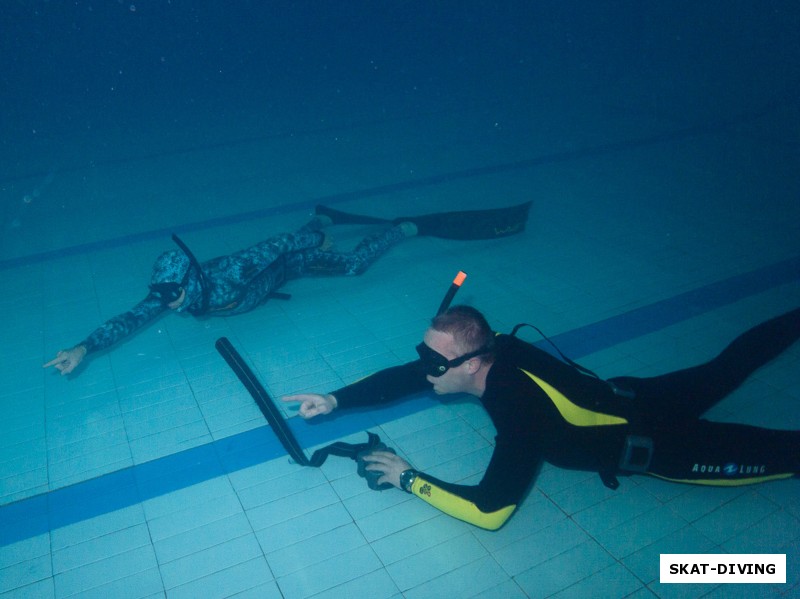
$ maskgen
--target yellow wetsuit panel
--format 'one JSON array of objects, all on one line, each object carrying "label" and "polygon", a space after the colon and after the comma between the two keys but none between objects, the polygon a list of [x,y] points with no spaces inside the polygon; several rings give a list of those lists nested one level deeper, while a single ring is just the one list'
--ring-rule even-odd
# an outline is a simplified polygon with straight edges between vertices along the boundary
[{"label": "yellow wetsuit panel", "polygon": [[571,401],[559,391],[549,384],[526,370],[520,369],[530,378],[546,393],[565,420],[572,425],[585,427],[628,424],[627,420],[621,417],[611,415],[593,411],[582,407],[576,404]]},{"label": "yellow wetsuit panel", "polygon": [[790,478],[794,476],[794,473],[787,473],[748,478],[744,479],[682,479],[670,478],[651,473],[647,473],[652,476],[672,482],[682,483],[696,485],[730,487],[737,486],[742,486]]},{"label": "yellow wetsuit panel", "polygon": [[422,476],[418,476],[412,486],[412,493],[434,507],[451,516],[487,530],[498,530],[506,521],[515,509],[517,505],[510,505],[493,512],[488,513],[480,511],[475,504],[463,498],[444,490],[423,478]]}]

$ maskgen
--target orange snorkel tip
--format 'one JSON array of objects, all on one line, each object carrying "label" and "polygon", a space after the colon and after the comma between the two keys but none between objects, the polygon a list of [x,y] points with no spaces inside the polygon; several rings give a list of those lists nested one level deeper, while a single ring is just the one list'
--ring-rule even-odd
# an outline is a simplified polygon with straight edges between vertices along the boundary
[{"label": "orange snorkel tip", "polygon": [[445,295],[436,314],[438,316],[445,312],[449,307],[456,293],[460,288],[467,276],[463,271],[459,271],[452,283],[449,289]]}]

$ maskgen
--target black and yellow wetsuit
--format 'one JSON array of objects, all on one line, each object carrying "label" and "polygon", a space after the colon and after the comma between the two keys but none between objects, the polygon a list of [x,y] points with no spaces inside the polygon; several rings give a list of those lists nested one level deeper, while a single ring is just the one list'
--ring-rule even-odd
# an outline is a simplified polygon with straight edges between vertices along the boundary
[{"label": "black and yellow wetsuit", "polygon": [[[610,380],[617,386],[633,393],[617,394],[609,383],[581,373],[573,367],[515,337],[499,334],[496,358],[489,371],[481,402],[497,429],[495,449],[482,481],[475,487],[448,483],[421,472],[412,486],[412,493],[448,514],[489,530],[503,525],[526,494],[543,460],[563,468],[598,471],[608,485],[616,474],[630,473],[618,465],[629,437],[646,438],[651,445],[649,465],[641,471],[655,476],[686,483],[721,485],[741,485],[794,476],[800,471],[800,431],[773,430],[737,424],[711,422],[699,416],[740,385],[754,370],[771,360],[800,337],[800,309],[752,328],[729,345],[718,357],[703,365],[652,378],[621,377]],[[387,402],[431,388],[417,361],[385,370],[334,392],[340,408]]]}]

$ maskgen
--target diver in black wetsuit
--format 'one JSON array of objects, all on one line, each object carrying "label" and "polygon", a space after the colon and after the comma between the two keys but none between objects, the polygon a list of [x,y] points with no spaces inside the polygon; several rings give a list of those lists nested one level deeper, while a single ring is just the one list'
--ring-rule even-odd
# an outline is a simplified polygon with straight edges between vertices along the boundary
[{"label": "diver in black wetsuit", "polygon": [[418,233],[412,222],[388,223],[381,232],[364,238],[351,253],[329,252],[323,228],[331,223],[331,217],[318,213],[311,221],[295,233],[278,235],[231,255],[218,257],[199,265],[188,250],[177,238],[183,249],[167,251],[160,255],[154,265],[149,294],[128,312],[112,318],[71,349],[59,351],[56,357],[43,367],[53,366],[64,375],[73,371],[87,354],[110,347],[168,310],[187,312],[195,316],[240,314],[251,310],[267,301],[285,281],[308,275],[358,275],[367,269],[371,263],[397,242]]},{"label": "diver in black wetsuit", "polygon": [[800,308],[766,322],[742,334],[714,359],[700,366],[650,378],[621,377],[607,381],[591,376],[512,335],[495,335],[477,309],[459,305],[436,317],[417,350],[420,360],[388,369],[327,395],[310,394],[287,397],[284,401],[301,401],[300,415],[309,418],[343,408],[388,402],[432,388],[437,394],[466,393],[479,397],[497,429],[495,449],[482,481],[475,486],[448,483],[413,469],[410,463],[390,452],[375,452],[365,459],[373,463],[367,469],[384,473],[377,484],[390,483],[411,493],[448,514],[492,531],[503,525],[526,494],[543,460],[563,468],[597,471],[605,484],[615,489],[617,475],[644,473],[668,480],[705,485],[743,485],[796,476],[800,470],[800,431],[774,430],[738,424],[710,422],[700,416],[745,381],[749,375],[793,344],[800,336]]}]

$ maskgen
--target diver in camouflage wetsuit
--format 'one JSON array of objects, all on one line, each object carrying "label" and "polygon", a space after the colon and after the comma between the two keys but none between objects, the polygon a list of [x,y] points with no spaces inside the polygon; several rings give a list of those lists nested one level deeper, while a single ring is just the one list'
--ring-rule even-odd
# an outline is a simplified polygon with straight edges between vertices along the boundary
[{"label": "diver in camouflage wetsuit", "polygon": [[212,315],[228,316],[247,312],[266,302],[286,280],[312,275],[358,275],[365,271],[371,263],[398,241],[417,234],[417,227],[412,222],[403,222],[363,239],[352,252],[344,253],[328,251],[325,234],[320,229],[332,223],[329,217],[317,214],[310,222],[296,232],[277,235],[231,255],[214,258],[199,265],[186,247],[176,238],[182,249],[163,252],[155,262],[151,278],[150,293],[132,309],[109,320],[72,348],[61,352],[43,367],[53,366],[64,375],[72,372],[86,355],[109,347],[132,334],[167,310],[190,313],[195,316]]}]

